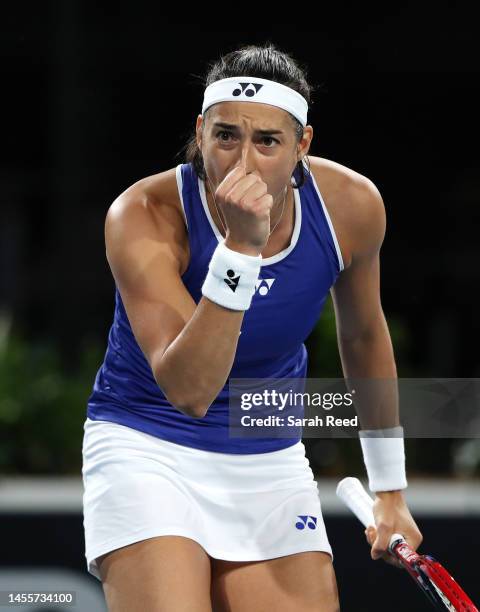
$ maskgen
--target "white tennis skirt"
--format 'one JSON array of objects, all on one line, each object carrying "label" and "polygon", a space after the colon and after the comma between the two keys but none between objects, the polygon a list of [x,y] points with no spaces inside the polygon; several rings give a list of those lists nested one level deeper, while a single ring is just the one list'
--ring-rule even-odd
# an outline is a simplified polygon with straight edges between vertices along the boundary
[{"label": "white tennis skirt", "polygon": [[169,442],[122,425],[104,421],[86,419],[83,446],[84,520],[87,568],[90,573],[100,579],[96,559],[103,554],[148,538],[164,535],[186,536],[198,542],[212,558],[236,561],[254,561],[270,559],[306,551],[322,551],[332,555],[323,520],[317,486],[301,441],[285,449],[265,453],[240,455],[205,451]]}]

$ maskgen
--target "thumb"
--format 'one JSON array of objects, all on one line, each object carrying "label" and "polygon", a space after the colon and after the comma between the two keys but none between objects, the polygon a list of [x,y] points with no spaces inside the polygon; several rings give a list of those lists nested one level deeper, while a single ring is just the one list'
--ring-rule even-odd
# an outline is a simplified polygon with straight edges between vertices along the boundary
[{"label": "thumb", "polygon": [[222,182],[224,183],[228,183],[230,187],[239,179],[246,175],[246,168],[239,163],[230,170],[225,177]]},{"label": "thumb", "polygon": [[246,173],[247,161],[247,150],[246,148],[242,150],[241,158],[240,159],[239,164],[245,171]]},{"label": "thumb", "polygon": [[376,528],[372,526],[368,526],[365,530],[365,534],[367,541],[370,546],[372,546],[376,538]]}]

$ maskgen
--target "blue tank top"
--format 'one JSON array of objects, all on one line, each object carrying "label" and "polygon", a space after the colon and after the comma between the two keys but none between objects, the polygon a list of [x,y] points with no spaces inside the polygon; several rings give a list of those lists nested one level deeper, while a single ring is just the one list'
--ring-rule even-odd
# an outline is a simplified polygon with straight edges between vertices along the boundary
[{"label": "blue tank top", "polygon": [[[230,378],[305,378],[307,374],[307,353],[304,342],[317,322],[330,289],[343,267],[342,257],[332,224],[314,177],[311,173],[301,189],[294,189],[295,223],[290,245],[280,253],[262,260],[261,270],[250,309],[245,312]],[[156,383],[149,365],[134,337],[120,294],[116,287],[114,318],[109,333],[105,358],[97,373],[92,393],[88,401],[87,415],[89,419],[111,421],[178,444],[209,451],[239,454],[263,453],[279,450],[297,443],[300,438],[251,438],[229,437],[228,381],[202,419],[195,419],[182,413],[170,404]],[[197,305],[202,296],[201,289],[213,252],[222,237],[210,214],[207,202],[204,181],[198,178],[191,164],[182,164],[176,167],[177,184],[187,226],[191,260],[181,279]]]}]

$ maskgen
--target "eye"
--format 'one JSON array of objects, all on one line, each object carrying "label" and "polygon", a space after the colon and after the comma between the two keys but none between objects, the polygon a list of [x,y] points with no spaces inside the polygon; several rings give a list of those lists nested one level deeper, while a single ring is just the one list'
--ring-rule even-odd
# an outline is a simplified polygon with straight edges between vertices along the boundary
[{"label": "eye", "polygon": [[[217,132],[216,137],[220,139],[219,140],[223,142],[227,142],[229,141],[229,137],[232,136],[232,133],[228,131],[224,130],[220,130],[222,131]],[[227,136],[226,138],[222,137],[226,135]]]},{"label": "eye", "polygon": [[[265,136],[261,138],[261,140],[265,145],[268,148],[273,148],[273,146],[274,144],[279,142],[279,141],[269,136]],[[269,146],[268,142],[272,143]]]}]

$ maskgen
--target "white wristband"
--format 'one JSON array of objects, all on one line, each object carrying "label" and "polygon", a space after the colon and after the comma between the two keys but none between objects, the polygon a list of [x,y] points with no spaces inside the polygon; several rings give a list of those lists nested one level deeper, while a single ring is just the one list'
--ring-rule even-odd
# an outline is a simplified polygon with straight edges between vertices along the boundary
[{"label": "white wristband", "polygon": [[207,275],[202,288],[202,294],[212,301],[224,307],[235,310],[248,310],[255,290],[255,285],[259,275],[262,259],[262,255],[254,256],[246,255],[232,250],[225,246],[224,241],[221,241],[215,250],[210,261]]},{"label": "white wristband", "polygon": [[372,492],[390,491],[403,489],[407,487],[403,431],[402,426],[379,430],[365,430],[359,431],[360,441],[369,481],[369,487]]}]

